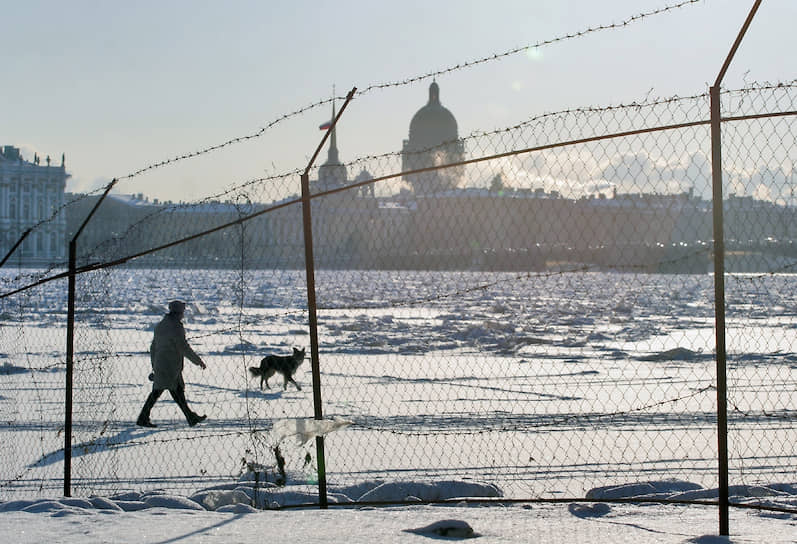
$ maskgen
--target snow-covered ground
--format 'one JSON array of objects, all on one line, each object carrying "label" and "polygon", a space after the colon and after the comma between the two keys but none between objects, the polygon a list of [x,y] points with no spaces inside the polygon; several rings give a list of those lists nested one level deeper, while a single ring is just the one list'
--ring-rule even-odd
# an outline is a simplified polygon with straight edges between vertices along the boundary
[{"label": "snow-covered ground", "polygon": [[62,544],[111,543],[161,544],[177,542],[259,544],[266,542],[344,542],[356,544],[452,541],[478,536],[476,542],[569,544],[580,543],[742,544],[783,544],[797,542],[797,516],[732,509],[730,513],[730,537],[720,537],[716,507],[588,503],[473,506],[459,505],[436,506],[368,507],[259,511],[242,504],[231,504],[214,511],[206,511],[197,503],[186,498],[166,495],[145,495],[117,500],[104,498],[25,501],[0,505],[0,531],[5,541],[20,544],[55,542]]},{"label": "snow-covered ground", "polygon": [[[39,542],[45,534],[58,534],[64,542],[200,542],[223,538],[240,543],[277,537],[293,541],[424,541],[428,536],[404,531],[449,518],[466,522],[488,542],[719,542],[716,507],[600,503],[612,498],[711,500],[717,497],[716,422],[712,276],[666,276],[603,273],[542,275],[462,273],[319,272],[317,276],[322,397],[326,428],[315,428],[310,363],[302,364],[296,377],[304,389],[283,391],[278,375],[263,392],[247,372],[265,354],[308,345],[303,275],[298,272],[121,270],[82,276],[78,281],[72,499],[62,499],[65,284],[58,281],[2,302],[0,393],[0,528],[16,542]],[[794,402],[797,367],[792,338],[797,322],[792,276],[737,277],[727,280],[731,474],[733,502],[797,508]],[[168,299],[189,300],[186,329],[209,369],[186,368],[187,399],[208,420],[191,429],[166,395],[153,410],[154,430],[132,425],[149,388],[147,345]],[[732,509],[732,542],[795,542],[795,516],[785,513]],[[352,501],[427,501],[465,497],[508,500],[503,506],[411,506],[383,508],[344,506]],[[316,433],[324,433],[330,510],[264,509],[318,502]],[[579,496],[597,502],[515,505],[515,499],[560,499]],[[276,449],[285,461],[284,477],[278,471]],[[144,536],[128,540],[134,527]]]}]

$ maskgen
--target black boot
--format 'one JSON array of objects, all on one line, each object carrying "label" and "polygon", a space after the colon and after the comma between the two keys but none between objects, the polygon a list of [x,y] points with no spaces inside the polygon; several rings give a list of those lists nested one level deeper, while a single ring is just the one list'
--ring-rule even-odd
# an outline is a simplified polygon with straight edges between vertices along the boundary
[{"label": "black boot", "polygon": [[143,427],[154,428],[157,426],[150,421],[150,413],[152,408],[162,392],[162,390],[153,390],[148,397],[136,421],[136,425]]},{"label": "black boot", "polygon": [[142,427],[152,428],[156,428],[157,426],[148,419],[144,419],[140,415],[136,422],[136,425]]},{"label": "black boot", "polygon": [[205,420],[207,416],[205,415],[200,416],[191,410],[188,406],[183,387],[171,390],[170,391],[171,395],[182,411],[189,425],[193,427],[198,423]]},{"label": "black boot", "polygon": [[191,416],[188,419],[188,424],[192,427],[201,422],[205,420],[208,417],[205,415],[201,415],[201,416],[197,414],[192,412]]}]

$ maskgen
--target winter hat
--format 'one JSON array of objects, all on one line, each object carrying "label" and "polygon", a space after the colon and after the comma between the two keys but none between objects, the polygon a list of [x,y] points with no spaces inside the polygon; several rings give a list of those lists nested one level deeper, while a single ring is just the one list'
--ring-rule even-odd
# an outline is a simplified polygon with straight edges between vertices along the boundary
[{"label": "winter hat", "polygon": [[185,309],[185,303],[176,299],[175,301],[169,302],[168,307],[170,313],[184,313]]}]

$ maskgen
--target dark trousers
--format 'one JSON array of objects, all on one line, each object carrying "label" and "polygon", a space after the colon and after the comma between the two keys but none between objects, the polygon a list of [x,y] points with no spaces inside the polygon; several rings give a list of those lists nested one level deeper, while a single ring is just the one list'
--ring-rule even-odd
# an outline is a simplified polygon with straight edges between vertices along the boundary
[{"label": "dark trousers", "polygon": [[[182,411],[186,418],[189,422],[197,417],[197,414],[192,411],[188,406],[185,395],[185,391],[183,387],[169,390],[170,394]],[[139,417],[139,421],[149,421],[151,409],[164,391],[164,389],[153,389],[152,391],[146,400]]]}]

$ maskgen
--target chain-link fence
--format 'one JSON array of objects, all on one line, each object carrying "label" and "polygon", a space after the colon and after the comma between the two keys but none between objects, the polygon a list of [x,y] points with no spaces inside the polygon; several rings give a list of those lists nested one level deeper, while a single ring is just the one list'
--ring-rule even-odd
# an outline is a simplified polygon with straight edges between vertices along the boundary
[{"label": "chain-link fence", "polygon": [[[356,501],[380,500],[375,483],[478,482],[481,496],[523,500],[597,496],[598,490],[635,483],[660,500],[715,499],[718,485],[718,440],[709,111],[708,94],[614,107],[576,110],[542,116],[509,128],[424,147],[406,143],[402,151],[341,164],[330,160],[310,172],[314,307],[309,306],[300,174],[251,181],[197,203],[155,203],[141,196],[107,196],[77,240],[70,490],[84,496],[154,488],[186,492],[250,482],[301,486],[307,503],[319,502],[319,476],[332,493],[346,488]],[[782,84],[722,93],[730,484],[739,500],[775,501],[795,486],[797,359],[794,355],[795,177],[795,84]],[[64,483],[67,298],[66,263],[54,263],[46,270],[5,267],[2,278],[0,496],[4,499],[60,490]],[[189,428],[176,405],[164,396],[151,412],[155,430],[134,425],[151,387],[149,348],[155,327],[172,299],[185,300],[187,338],[209,367],[185,366],[187,402],[208,420]],[[288,355],[295,346],[308,353],[285,390],[279,370],[264,387],[252,371],[269,354]],[[65,206],[71,237],[100,197],[83,195]],[[318,352],[315,390],[308,314],[317,316]],[[441,499],[408,486],[407,498]]]}]

